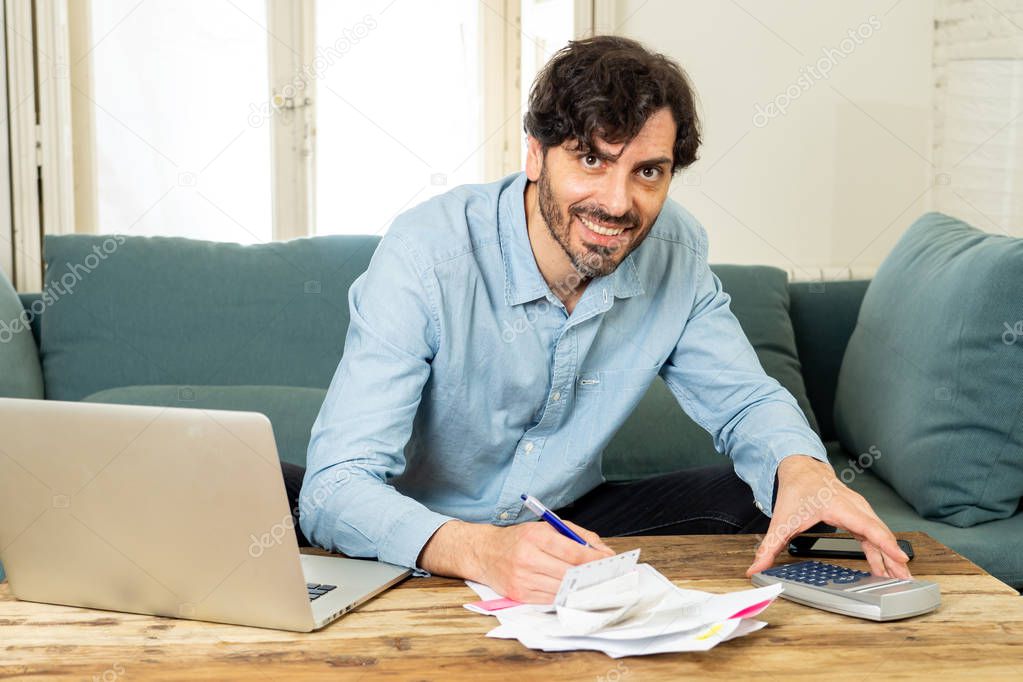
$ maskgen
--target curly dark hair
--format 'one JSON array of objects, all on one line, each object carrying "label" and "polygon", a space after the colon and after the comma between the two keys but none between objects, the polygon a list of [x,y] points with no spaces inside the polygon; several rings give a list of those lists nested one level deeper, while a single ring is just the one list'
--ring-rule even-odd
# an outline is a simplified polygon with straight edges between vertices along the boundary
[{"label": "curly dark hair", "polygon": [[700,126],[694,103],[695,96],[687,75],[679,65],[662,54],[652,52],[636,41],[618,36],[597,36],[583,40],[572,41],[553,56],[535,80],[530,92],[528,110],[524,118],[524,131],[538,140],[545,151],[574,138],[582,149],[595,149],[595,136],[613,144],[627,142],[636,136],[651,115],[663,107],[669,107],[677,127],[673,151],[672,174],[696,161],[700,138]]}]

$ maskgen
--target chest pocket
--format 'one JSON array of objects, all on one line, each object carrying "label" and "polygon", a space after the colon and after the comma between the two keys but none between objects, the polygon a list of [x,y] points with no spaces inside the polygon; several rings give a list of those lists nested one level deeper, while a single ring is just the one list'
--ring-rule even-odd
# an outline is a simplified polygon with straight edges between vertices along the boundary
[{"label": "chest pocket", "polygon": [[660,365],[653,367],[581,372],[577,378],[576,387],[580,394],[592,392],[623,392],[645,390],[659,373]]}]

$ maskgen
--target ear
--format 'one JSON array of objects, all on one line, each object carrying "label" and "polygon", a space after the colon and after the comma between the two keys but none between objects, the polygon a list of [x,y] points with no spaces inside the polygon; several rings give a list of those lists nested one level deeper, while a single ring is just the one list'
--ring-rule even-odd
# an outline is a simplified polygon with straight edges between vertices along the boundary
[{"label": "ear", "polygon": [[544,158],[543,149],[541,144],[536,138],[527,135],[527,151],[525,170],[528,180],[532,182],[537,182],[540,176],[542,170]]}]

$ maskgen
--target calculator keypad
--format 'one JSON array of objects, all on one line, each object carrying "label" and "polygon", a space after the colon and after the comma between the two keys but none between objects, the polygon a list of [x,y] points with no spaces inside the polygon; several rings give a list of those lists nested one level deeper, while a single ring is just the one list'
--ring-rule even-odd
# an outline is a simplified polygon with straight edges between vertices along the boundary
[{"label": "calculator keypad", "polygon": [[815,561],[806,561],[798,563],[783,565],[763,571],[764,574],[773,577],[814,586],[825,587],[830,583],[841,584],[851,584],[872,576],[869,572],[861,571]]}]

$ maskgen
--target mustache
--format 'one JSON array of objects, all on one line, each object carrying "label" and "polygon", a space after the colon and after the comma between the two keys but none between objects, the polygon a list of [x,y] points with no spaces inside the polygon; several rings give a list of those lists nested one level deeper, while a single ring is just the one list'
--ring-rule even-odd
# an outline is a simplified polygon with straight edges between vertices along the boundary
[{"label": "mustache", "polygon": [[610,224],[627,228],[639,227],[639,216],[632,212],[627,213],[620,216],[614,216],[598,208],[577,207],[570,209],[570,214],[587,218],[599,223]]}]

